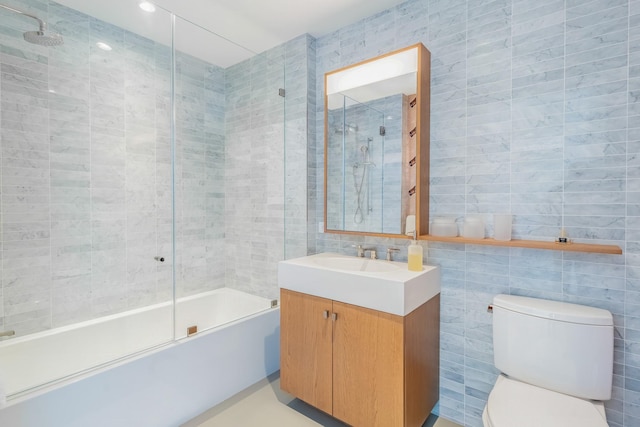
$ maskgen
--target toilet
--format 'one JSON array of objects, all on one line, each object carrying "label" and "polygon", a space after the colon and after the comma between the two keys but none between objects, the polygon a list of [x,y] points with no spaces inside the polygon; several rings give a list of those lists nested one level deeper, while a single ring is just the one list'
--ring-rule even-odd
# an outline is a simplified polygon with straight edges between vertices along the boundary
[{"label": "toilet", "polygon": [[611,398],[613,366],[613,320],[610,312],[602,309],[540,299],[508,295],[496,295],[493,301],[493,337],[495,365],[501,372],[490,394],[482,416],[484,427],[608,427],[603,401]]}]

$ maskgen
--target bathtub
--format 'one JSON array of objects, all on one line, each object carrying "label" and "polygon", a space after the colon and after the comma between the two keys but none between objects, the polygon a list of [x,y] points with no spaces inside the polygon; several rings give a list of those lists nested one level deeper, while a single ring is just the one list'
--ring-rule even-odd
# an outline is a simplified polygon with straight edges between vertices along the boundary
[{"label": "bathtub", "polygon": [[[173,307],[171,303],[163,303],[69,326],[7,340],[0,343],[0,374],[7,394],[14,397],[5,409],[0,410],[0,425],[22,426],[63,425],[105,425],[168,426],[185,421],[278,369],[279,349],[279,310],[270,309],[272,301],[227,288],[217,290],[179,299],[176,304],[175,339],[173,329]],[[82,406],[75,402],[73,411],[61,411],[65,404],[52,404],[61,401],[69,405],[69,399],[83,401]],[[199,333],[187,337],[187,329],[196,325]],[[152,402],[146,415],[140,409],[150,398]],[[172,405],[157,405],[158,399],[173,400]]]}]

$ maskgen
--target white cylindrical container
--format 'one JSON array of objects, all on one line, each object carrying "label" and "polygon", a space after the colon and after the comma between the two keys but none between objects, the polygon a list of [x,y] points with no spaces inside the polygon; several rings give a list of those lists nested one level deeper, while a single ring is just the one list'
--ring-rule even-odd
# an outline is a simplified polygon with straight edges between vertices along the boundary
[{"label": "white cylindrical container", "polygon": [[476,239],[485,239],[484,223],[481,217],[473,216],[469,217],[465,218],[463,228],[463,237],[467,238]]},{"label": "white cylindrical container", "polygon": [[511,241],[512,225],[512,214],[493,214],[494,228],[494,239],[501,241]]}]

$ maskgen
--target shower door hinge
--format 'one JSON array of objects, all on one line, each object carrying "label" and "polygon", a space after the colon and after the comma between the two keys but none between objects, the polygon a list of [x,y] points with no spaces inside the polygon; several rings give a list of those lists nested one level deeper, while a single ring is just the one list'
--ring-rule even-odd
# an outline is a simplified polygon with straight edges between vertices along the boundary
[{"label": "shower door hinge", "polygon": [[279,88],[278,92],[279,96],[284,97],[285,97],[285,89],[283,88]]},{"label": "shower door hinge", "polygon": [[383,136],[387,133],[386,132],[385,126],[380,126],[379,130],[379,134],[382,136]]}]

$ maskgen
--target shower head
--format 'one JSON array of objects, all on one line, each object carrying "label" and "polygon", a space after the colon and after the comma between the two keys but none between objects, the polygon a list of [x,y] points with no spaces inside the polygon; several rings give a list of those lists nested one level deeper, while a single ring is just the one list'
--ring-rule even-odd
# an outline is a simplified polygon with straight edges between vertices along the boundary
[{"label": "shower head", "polygon": [[357,132],[358,130],[358,125],[345,124],[335,129],[335,133],[340,134],[349,134],[353,132]]},{"label": "shower head", "polygon": [[57,46],[63,44],[64,41],[62,35],[47,31],[45,22],[36,16],[32,15],[21,10],[10,7],[0,3],[0,8],[2,8],[21,15],[37,20],[40,28],[36,31],[28,31],[23,34],[24,40],[30,43],[45,46]]},{"label": "shower head", "polygon": [[28,31],[24,33],[24,40],[30,43],[45,46],[56,46],[61,45],[65,42],[60,34],[44,31]]}]

